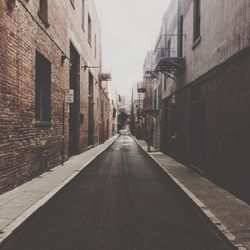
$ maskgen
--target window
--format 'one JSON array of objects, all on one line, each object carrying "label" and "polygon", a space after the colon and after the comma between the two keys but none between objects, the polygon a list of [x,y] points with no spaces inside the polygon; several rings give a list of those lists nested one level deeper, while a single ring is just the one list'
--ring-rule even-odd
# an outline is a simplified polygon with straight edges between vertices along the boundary
[{"label": "window", "polygon": [[85,0],[82,0],[82,27],[84,30],[85,16]]},{"label": "window", "polygon": [[43,55],[38,52],[36,52],[36,70],[35,74],[36,78],[35,79],[35,116],[37,121],[50,122],[51,118],[51,64]]},{"label": "window", "polygon": [[178,37],[178,57],[183,57],[183,30],[184,20],[183,15],[181,15],[180,20],[179,34]]},{"label": "window", "polygon": [[97,57],[97,38],[95,34],[95,60]]},{"label": "window", "polygon": [[168,76],[164,75],[164,91],[166,91],[167,87],[167,77]]},{"label": "window", "polygon": [[101,117],[103,120],[104,112],[104,104],[102,99],[101,101]]},{"label": "window", "polygon": [[194,0],[194,12],[193,29],[193,41],[194,43],[198,41],[200,38],[200,25],[201,21],[200,0]]},{"label": "window", "polygon": [[167,57],[170,57],[171,55],[171,39],[169,39],[167,43]]},{"label": "window", "polygon": [[75,9],[74,0],[70,0],[71,3],[73,8]]},{"label": "window", "polygon": [[49,27],[48,18],[48,4],[47,0],[40,0],[39,3],[39,9],[38,14],[39,18],[43,21],[46,26]]},{"label": "window", "polygon": [[92,25],[90,16],[88,14],[88,41],[91,47],[91,43],[92,31]]},{"label": "window", "polygon": [[157,89],[155,89],[154,94],[154,108],[156,111],[157,107]]}]

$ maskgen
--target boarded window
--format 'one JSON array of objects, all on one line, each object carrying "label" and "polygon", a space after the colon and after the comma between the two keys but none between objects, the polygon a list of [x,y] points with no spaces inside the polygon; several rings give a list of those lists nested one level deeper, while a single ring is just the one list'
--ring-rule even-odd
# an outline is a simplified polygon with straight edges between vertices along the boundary
[{"label": "boarded window", "polygon": [[51,120],[51,64],[43,55],[38,52],[36,52],[36,69],[35,90],[35,111],[36,119],[37,121],[41,121],[50,122]]}]

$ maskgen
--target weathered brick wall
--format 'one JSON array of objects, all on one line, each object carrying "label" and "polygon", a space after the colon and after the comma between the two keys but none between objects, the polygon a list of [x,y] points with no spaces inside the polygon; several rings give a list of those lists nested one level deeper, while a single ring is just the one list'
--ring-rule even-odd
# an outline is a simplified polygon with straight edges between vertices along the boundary
[{"label": "weathered brick wall", "polygon": [[[48,21],[50,26],[46,27],[37,15],[38,7],[38,1],[23,1],[19,0],[16,8],[12,10],[7,9],[6,1],[0,1],[0,31],[1,35],[0,44],[0,193],[10,189],[59,164],[62,158],[62,109],[65,90],[69,88],[69,77],[70,65],[67,59],[65,64],[61,66],[61,57],[64,53],[69,59],[70,43],[74,45],[80,56],[80,67],[86,65],[93,66],[100,65],[100,40],[99,25],[95,8],[92,0],[86,1],[85,30],[81,25],[81,0],[75,0],[75,9],[68,0],[48,1]],[[45,127],[38,127],[35,122],[35,61],[36,49],[51,62],[52,71],[51,96],[51,126]],[[79,76],[80,94],[80,112],[84,114],[84,122],[80,126],[79,151],[83,152],[87,149],[88,129],[88,70],[84,71],[81,67]],[[69,129],[68,122],[68,105],[65,109],[65,138],[64,145],[65,159],[68,158]],[[92,47],[87,43],[87,17],[89,12],[92,19]],[[97,33],[97,55],[95,58],[94,47],[94,37]],[[99,69],[92,69],[93,77],[98,80]],[[96,94],[99,90],[95,89]]]},{"label": "weathered brick wall", "polygon": [[[84,23],[82,26],[82,0],[74,0],[74,7],[72,6],[71,1],[65,1],[65,11],[66,9],[65,17],[70,17],[70,21],[67,22],[68,42],[67,48],[69,48],[69,42],[71,42],[81,56],[80,84],[80,93],[81,97],[80,104],[80,111],[84,116],[84,123],[80,127],[80,153],[86,150],[88,146],[88,87],[89,71],[93,75],[94,81],[94,91],[93,95],[94,109],[94,130],[95,144],[99,143],[98,142],[98,132],[99,134],[98,125],[99,119],[98,114],[99,114],[97,106],[97,98],[99,95],[99,84],[95,84],[99,81],[98,75],[101,69],[101,38],[99,21],[93,0],[85,0],[85,6]],[[90,16],[92,25],[92,30],[91,43],[88,42],[88,15]],[[85,70],[83,68],[84,64],[85,65],[92,67]],[[95,47],[95,35],[96,37],[96,50]],[[98,68],[91,68],[93,67],[100,67]]]},{"label": "weathered brick wall", "polygon": [[[6,1],[1,1],[0,5],[1,13],[1,18],[0,22],[1,30],[0,53],[1,58],[0,85],[1,102],[0,123],[1,128],[0,133],[0,154],[1,162],[0,169],[1,173],[0,184],[0,192],[7,190],[12,187],[18,185],[51,167],[59,163],[61,156],[61,121],[63,90],[61,83],[67,81],[67,73],[64,68],[60,65],[61,52],[44,32],[31,17],[20,3],[17,8],[10,12],[6,5]],[[51,98],[52,116],[52,126],[43,128],[36,127],[35,122],[35,54],[36,49],[44,55],[52,64],[52,94]],[[43,27],[38,18],[37,22]],[[36,10],[29,9],[34,13]]]}]

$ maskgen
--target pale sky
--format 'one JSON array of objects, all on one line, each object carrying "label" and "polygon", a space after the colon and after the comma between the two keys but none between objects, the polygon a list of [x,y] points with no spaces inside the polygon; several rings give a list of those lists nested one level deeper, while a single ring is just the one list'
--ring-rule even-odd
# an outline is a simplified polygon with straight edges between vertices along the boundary
[{"label": "pale sky", "polygon": [[144,60],[148,51],[153,48],[157,37],[160,32],[161,22],[163,15],[167,9],[170,0],[94,0],[98,11],[102,32],[103,57],[104,69],[112,72],[112,83],[116,88],[119,94],[129,96],[131,95],[131,87],[136,82],[142,80],[142,70]]}]

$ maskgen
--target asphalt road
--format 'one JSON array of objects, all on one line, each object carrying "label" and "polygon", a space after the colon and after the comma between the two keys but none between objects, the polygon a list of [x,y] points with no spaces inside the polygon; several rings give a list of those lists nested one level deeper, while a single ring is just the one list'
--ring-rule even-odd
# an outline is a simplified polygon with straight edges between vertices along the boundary
[{"label": "asphalt road", "polygon": [[23,225],[3,247],[2,250],[176,250],[209,250],[228,249],[209,224],[190,203],[153,161],[147,156],[129,136],[120,136],[117,141],[50,201],[27,221]]}]

